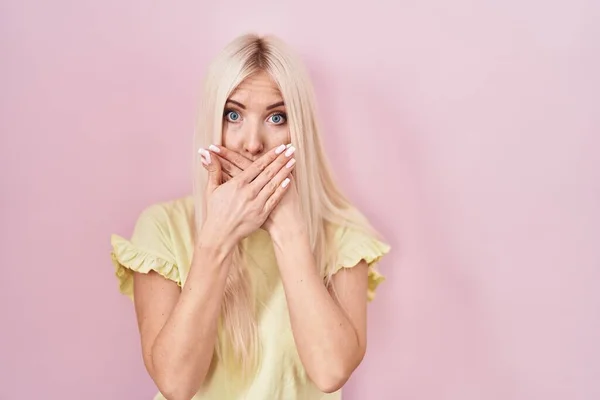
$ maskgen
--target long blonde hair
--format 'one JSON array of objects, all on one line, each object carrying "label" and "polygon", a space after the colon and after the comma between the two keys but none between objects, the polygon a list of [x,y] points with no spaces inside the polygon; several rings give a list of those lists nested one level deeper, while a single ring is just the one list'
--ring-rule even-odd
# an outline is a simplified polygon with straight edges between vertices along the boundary
[{"label": "long blonde hair", "polygon": [[[299,193],[302,211],[307,223],[311,248],[325,284],[329,285],[332,274],[335,270],[337,252],[333,239],[334,228],[338,226],[349,226],[372,234],[376,234],[364,216],[355,209],[336,185],[321,142],[317,120],[313,87],[302,62],[283,41],[272,35],[262,36],[247,33],[230,42],[218,55],[209,67],[204,84],[195,135],[194,148],[207,147],[210,143],[222,144],[223,112],[226,101],[240,83],[257,72],[266,72],[278,85],[285,103],[288,119],[291,141],[297,149],[296,153],[295,182]],[[216,353],[221,361],[229,360],[246,372],[253,370],[256,365],[258,346],[254,298],[251,292],[251,283],[240,244],[235,252],[226,285],[220,324],[227,334],[227,342],[217,344]],[[194,152],[194,177],[195,227],[198,233],[203,225],[205,205],[206,171],[200,166],[198,154]]]}]

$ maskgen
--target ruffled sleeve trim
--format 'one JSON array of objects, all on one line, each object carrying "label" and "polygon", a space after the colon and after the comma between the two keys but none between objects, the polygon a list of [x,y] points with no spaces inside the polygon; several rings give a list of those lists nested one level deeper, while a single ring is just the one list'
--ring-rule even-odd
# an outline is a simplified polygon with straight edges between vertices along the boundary
[{"label": "ruffled sleeve trim", "polygon": [[343,268],[351,268],[357,265],[360,261],[364,260],[368,266],[368,288],[367,297],[369,301],[373,301],[378,285],[385,281],[385,277],[377,269],[377,264],[390,250],[390,246],[374,238],[360,235],[360,237],[350,242],[345,246],[345,250],[339,255],[335,270],[335,273]]},{"label": "ruffled sleeve trim", "polygon": [[179,271],[176,264],[164,258],[135,246],[129,241],[118,235],[111,235],[111,241],[112,249],[111,254],[111,258],[115,268],[115,274],[119,282],[119,289],[121,293],[133,299],[133,273],[138,272],[147,274],[152,270],[158,273],[164,277],[175,282],[181,287],[181,281]]}]

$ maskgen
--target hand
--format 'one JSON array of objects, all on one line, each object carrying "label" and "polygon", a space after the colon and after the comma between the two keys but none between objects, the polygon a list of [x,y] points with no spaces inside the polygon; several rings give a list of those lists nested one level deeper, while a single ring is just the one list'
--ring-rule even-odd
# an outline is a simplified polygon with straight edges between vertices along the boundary
[{"label": "hand", "polygon": [[245,170],[233,177],[224,178],[222,160],[205,149],[199,149],[202,159],[202,163],[209,173],[209,180],[207,186],[205,227],[211,231],[211,236],[224,240],[232,239],[237,243],[263,225],[270,213],[275,208],[290,185],[288,178],[293,168],[292,155],[284,151],[286,147],[282,145],[269,151],[259,159],[249,165]]},{"label": "hand", "polygon": [[[293,176],[289,176],[290,180],[289,189],[269,215],[262,226],[263,229],[267,230],[274,239],[285,232],[295,232],[303,227],[299,198],[296,186],[294,182]],[[230,180],[240,174],[252,165],[252,161],[246,158],[242,155],[234,151],[221,146],[210,146],[212,156],[220,161],[222,168],[224,181]],[[296,149],[287,145],[289,154],[293,154]]]}]

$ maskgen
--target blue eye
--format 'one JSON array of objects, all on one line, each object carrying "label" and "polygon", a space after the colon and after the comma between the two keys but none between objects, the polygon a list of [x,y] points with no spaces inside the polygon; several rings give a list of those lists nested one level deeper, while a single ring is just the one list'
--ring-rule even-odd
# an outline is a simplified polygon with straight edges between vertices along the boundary
[{"label": "blue eye", "polygon": [[282,124],[286,122],[286,115],[282,113],[275,113],[277,114],[273,114],[270,118],[270,121],[275,124],[278,125]]},{"label": "blue eye", "polygon": [[233,122],[235,122],[239,120],[241,116],[240,115],[238,112],[231,110],[226,110],[225,113],[226,118],[230,121]]}]

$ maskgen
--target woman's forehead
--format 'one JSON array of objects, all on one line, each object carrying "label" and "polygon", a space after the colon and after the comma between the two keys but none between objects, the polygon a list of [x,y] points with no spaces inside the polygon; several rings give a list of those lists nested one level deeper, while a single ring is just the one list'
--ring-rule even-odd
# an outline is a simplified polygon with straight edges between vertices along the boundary
[{"label": "woman's forehead", "polygon": [[259,102],[260,103],[264,102],[269,104],[283,100],[278,86],[268,74],[262,72],[252,75],[239,84],[230,97],[230,99],[237,101],[244,104],[252,102],[253,103]]}]

